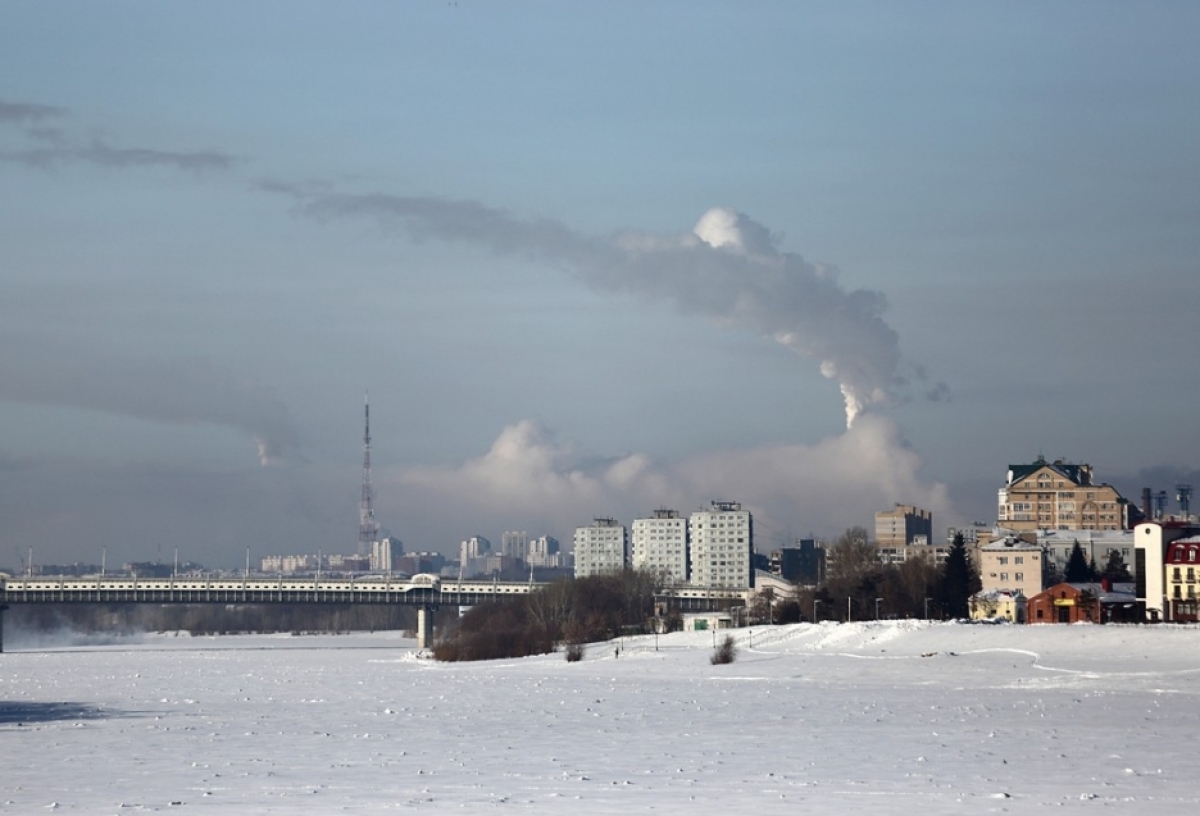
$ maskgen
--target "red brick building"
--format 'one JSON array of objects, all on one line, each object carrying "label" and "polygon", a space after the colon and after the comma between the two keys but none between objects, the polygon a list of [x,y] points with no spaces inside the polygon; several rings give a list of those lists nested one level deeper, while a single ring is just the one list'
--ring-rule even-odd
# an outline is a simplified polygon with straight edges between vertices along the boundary
[{"label": "red brick building", "polygon": [[1060,583],[1032,596],[1027,602],[1027,623],[1055,623],[1100,622],[1099,585]]}]

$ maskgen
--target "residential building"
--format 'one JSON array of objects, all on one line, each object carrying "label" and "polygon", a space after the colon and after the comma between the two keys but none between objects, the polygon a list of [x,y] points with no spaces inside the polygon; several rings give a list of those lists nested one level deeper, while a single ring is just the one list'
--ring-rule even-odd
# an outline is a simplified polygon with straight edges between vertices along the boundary
[{"label": "residential building", "polygon": [[809,538],[797,540],[793,546],[786,546],[771,554],[772,561],[771,570],[790,582],[807,585],[816,585],[823,579],[825,568],[825,548],[817,540]]},{"label": "residential building", "polygon": [[549,536],[542,536],[529,540],[526,561],[530,566],[544,568],[556,568],[564,566],[564,554],[560,553],[560,543],[556,538]]},{"label": "residential building", "polygon": [[1049,463],[1041,456],[1030,465],[1009,465],[1005,486],[998,491],[998,525],[1014,531],[1053,530],[1113,530],[1128,529],[1141,518],[1141,513],[1132,503],[1122,497],[1111,485],[1094,483],[1092,467],[1087,464],[1069,464],[1060,459]]},{"label": "residential building", "polygon": [[463,576],[468,577],[483,574],[486,570],[485,560],[491,552],[491,544],[489,540],[482,536],[477,535],[463,541],[460,546],[460,568]]},{"label": "residential building", "polygon": [[574,543],[575,577],[579,577],[620,572],[626,568],[628,561],[628,538],[627,529],[613,518],[595,518],[589,526],[576,528],[574,535]]},{"label": "residential building", "polygon": [[752,554],[753,550],[753,531],[751,514],[737,502],[713,501],[709,510],[692,512],[688,524],[690,575],[689,581],[693,586],[707,588],[745,588],[753,586]]},{"label": "residential building", "polygon": [[1040,530],[1033,534],[1024,534],[1034,538],[1039,546],[1045,551],[1049,566],[1054,568],[1059,574],[1063,574],[1075,543],[1079,544],[1089,563],[1095,563],[1099,569],[1103,570],[1113,550],[1117,551],[1130,569],[1132,574],[1136,575],[1134,560],[1135,536],[1134,530]]},{"label": "residential building", "polygon": [[910,545],[888,546],[876,545],[876,554],[879,561],[885,565],[897,565],[914,558],[927,558],[932,559],[933,563],[940,566],[947,558],[951,548],[947,546],[941,546],[922,543],[915,543]]},{"label": "residential building", "polygon": [[398,570],[396,562],[404,553],[403,543],[397,538],[389,536],[383,539],[372,542],[370,557],[370,570],[376,572],[385,572],[389,573]]},{"label": "residential building", "polygon": [[1165,588],[1167,593],[1168,619],[1177,622],[1197,622],[1200,618],[1197,613],[1199,600],[1197,586],[1197,579],[1200,574],[1200,535],[1190,535],[1173,541],[1168,545],[1165,561]]},{"label": "residential building", "polygon": [[1046,557],[1041,546],[1028,542],[1013,535],[984,545],[978,549],[982,592],[1005,590],[1020,592],[1025,598],[1034,596],[1043,591],[1046,566]]},{"label": "residential building", "polygon": [[894,510],[875,512],[875,539],[878,547],[903,547],[918,543],[927,545],[933,543],[932,517],[930,512],[910,505],[896,504]]},{"label": "residential building", "polygon": [[634,569],[647,569],[663,574],[668,582],[680,584],[688,582],[688,524],[677,511],[663,508],[655,511],[652,517],[636,519],[631,524],[632,565]]},{"label": "residential building", "polygon": [[523,531],[508,531],[503,533],[500,554],[521,561],[527,561],[529,546],[529,538],[527,533]]},{"label": "residential building", "polygon": [[[1172,557],[1171,544],[1200,536],[1200,526],[1187,522],[1177,521],[1155,522],[1138,523],[1134,531],[1134,571],[1137,600],[1144,605],[1146,621],[1158,621],[1171,620],[1172,607],[1168,599],[1177,583],[1168,582],[1168,559]],[[1181,600],[1186,600],[1186,580],[1181,586]],[[1170,564],[1172,571],[1176,565],[1186,569],[1186,563]],[[1187,550],[1183,550],[1183,558],[1187,559]]]},{"label": "residential building", "polygon": [[1001,620],[1016,623],[1026,623],[1027,599],[1022,592],[1006,589],[992,589],[982,591],[973,595],[969,602],[971,620]]}]

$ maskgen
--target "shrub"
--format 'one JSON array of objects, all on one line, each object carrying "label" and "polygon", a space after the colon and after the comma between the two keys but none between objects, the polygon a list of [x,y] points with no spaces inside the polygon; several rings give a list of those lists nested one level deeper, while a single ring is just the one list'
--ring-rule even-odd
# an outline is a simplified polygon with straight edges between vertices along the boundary
[{"label": "shrub", "polygon": [[711,664],[716,665],[730,664],[735,661],[737,652],[735,642],[731,634],[726,636],[719,646],[715,649],[710,659]]},{"label": "shrub", "polygon": [[578,662],[582,660],[584,655],[584,645],[581,643],[570,643],[566,645],[565,654],[565,658],[567,662]]}]

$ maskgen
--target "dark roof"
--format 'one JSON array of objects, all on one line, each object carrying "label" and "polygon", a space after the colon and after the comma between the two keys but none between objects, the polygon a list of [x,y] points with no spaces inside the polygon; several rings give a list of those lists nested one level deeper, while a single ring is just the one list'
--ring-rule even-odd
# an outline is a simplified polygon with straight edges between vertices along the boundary
[{"label": "dark roof", "polygon": [[1028,476],[1043,468],[1047,467],[1075,483],[1080,485],[1083,477],[1081,471],[1085,466],[1065,463],[1059,459],[1054,462],[1048,462],[1043,456],[1039,456],[1032,464],[1012,464],[1008,466],[1012,476],[1010,484]]}]

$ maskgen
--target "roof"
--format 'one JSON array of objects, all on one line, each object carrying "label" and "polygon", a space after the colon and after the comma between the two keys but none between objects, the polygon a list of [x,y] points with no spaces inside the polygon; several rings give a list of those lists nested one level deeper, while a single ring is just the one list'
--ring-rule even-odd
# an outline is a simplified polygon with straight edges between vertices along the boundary
[{"label": "roof", "polygon": [[1042,546],[1014,537],[1006,537],[1006,538],[993,541],[979,548],[982,551],[1025,551],[1042,552]]},{"label": "roof", "polygon": [[1044,468],[1048,468],[1077,484],[1082,484],[1083,474],[1088,469],[1088,465],[1079,465],[1064,463],[1061,459],[1054,462],[1047,462],[1043,456],[1039,455],[1038,459],[1030,464],[1009,464],[1008,469],[1011,476],[1009,484],[1016,482]]}]

